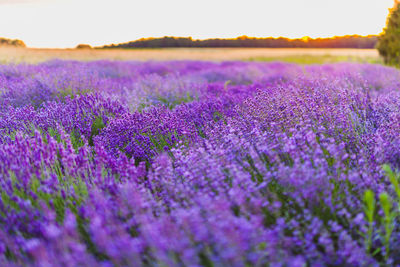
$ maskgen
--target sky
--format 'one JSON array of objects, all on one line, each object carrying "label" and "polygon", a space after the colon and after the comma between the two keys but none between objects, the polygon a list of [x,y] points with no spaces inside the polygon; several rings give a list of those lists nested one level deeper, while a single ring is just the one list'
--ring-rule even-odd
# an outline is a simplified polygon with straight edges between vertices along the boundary
[{"label": "sky", "polygon": [[388,9],[393,6],[393,0],[0,0],[0,37],[21,39],[30,47],[63,48],[73,47],[82,43],[94,46],[125,42],[145,37],[182,36],[196,39],[217,38],[232,38],[244,35],[255,37],[279,37],[300,38],[304,36],[317,37],[326,37],[353,34],[366,35],[380,33],[385,25]]}]

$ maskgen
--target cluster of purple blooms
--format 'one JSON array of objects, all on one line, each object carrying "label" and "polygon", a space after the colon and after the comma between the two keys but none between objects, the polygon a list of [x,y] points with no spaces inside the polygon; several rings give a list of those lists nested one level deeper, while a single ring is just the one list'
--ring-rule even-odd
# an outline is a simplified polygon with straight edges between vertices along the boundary
[{"label": "cluster of purple blooms", "polygon": [[0,266],[7,266],[330,266],[365,266],[400,265],[400,146],[400,71],[383,66],[348,63],[317,66],[303,66],[279,63],[229,62],[88,62],[53,61],[37,65],[0,65]]}]

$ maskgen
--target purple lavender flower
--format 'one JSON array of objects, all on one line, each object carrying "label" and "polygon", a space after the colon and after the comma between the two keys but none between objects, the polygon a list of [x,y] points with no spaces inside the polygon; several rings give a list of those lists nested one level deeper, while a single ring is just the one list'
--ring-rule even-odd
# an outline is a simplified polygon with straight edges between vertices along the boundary
[{"label": "purple lavender flower", "polygon": [[343,63],[302,67],[283,63],[229,62],[220,63],[175,61],[169,62],[77,62],[57,60],[36,65],[0,65],[0,266],[328,266],[375,266],[400,264],[399,190],[400,146],[400,74],[398,70],[377,65]]}]

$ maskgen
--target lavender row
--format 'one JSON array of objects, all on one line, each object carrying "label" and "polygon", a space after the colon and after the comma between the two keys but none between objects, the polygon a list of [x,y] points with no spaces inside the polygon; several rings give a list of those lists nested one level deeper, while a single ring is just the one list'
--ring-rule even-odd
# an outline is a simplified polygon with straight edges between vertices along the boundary
[{"label": "lavender row", "polygon": [[400,235],[400,191],[398,170],[400,166],[400,71],[376,65],[342,64],[300,67],[296,65],[273,63],[268,64],[236,62],[217,63],[203,62],[126,63],[118,62],[94,62],[88,63],[56,61],[37,65],[0,66],[1,103],[0,120],[0,262],[2,266],[322,266],[366,266],[399,265]]}]

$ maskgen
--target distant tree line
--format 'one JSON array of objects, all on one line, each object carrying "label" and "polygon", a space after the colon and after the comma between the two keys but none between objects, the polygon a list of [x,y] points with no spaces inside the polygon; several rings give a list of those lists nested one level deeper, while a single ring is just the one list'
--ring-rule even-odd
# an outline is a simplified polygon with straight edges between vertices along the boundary
[{"label": "distant tree line", "polygon": [[13,39],[1,38],[0,36],[0,46],[4,45],[20,47],[26,47],[25,43],[22,41],[17,39]]},{"label": "distant tree line", "polygon": [[80,44],[75,47],[77,49],[93,49],[91,48],[93,47],[88,44]]},{"label": "distant tree line", "polygon": [[176,47],[249,47],[272,48],[365,48],[363,49],[374,48],[377,42],[378,36],[374,35],[365,36],[353,35],[328,38],[311,38],[291,39],[282,37],[278,38],[266,37],[268,38],[258,38],[243,36],[233,39],[215,39],[195,40],[190,37],[168,37],[168,36],[160,38],[144,38],[126,43],[107,45],[98,48],[153,48]]}]

